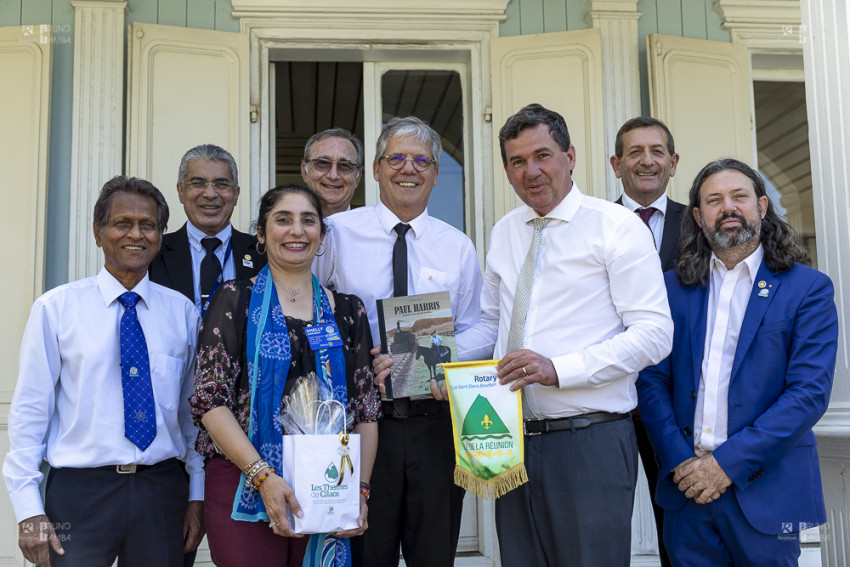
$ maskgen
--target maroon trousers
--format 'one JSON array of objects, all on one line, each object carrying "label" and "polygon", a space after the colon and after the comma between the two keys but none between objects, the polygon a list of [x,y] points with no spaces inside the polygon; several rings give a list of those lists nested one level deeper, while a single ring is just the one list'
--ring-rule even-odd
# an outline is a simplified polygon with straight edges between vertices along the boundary
[{"label": "maroon trousers", "polygon": [[309,537],[297,538],[289,538],[275,535],[266,522],[254,522],[236,521],[231,518],[233,503],[241,472],[235,465],[223,458],[218,457],[208,460],[206,466],[204,513],[208,540],[212,561],[219,567],[254,567],[260,565],[264,567],[300,567],[302,563]]}]

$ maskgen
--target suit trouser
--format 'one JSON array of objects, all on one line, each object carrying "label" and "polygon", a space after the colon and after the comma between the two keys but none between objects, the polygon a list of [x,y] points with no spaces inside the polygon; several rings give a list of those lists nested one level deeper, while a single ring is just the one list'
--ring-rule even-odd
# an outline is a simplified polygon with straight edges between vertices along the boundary
[{"label": "suit trouser", "polygon": [[51,551],[50,560],[53,567],[109,567],[117,557],[119,567],[147,567],[153,565],[165,567],[179,567],[183,565],[183,543],[182,528],[188,497],[188,487],[180,462],[174,458],[131,474],[119,474],[114,469],[92,468],[84,469],[52,468],[48,477],[45,498],[45,510],[66,552],[61,557]]},{"label": "suit trouser", "polygon": [[447,567],[453,564],[459,535],[464,491],[454,484],[454,449],[452,429],[448,404],[443,402],[439,411],[415,417],[397,418],[386,416],[379,422],[379,445],[371,479],[372,490],[369,502],[369,527],[364,535],[367,567],[382,567],[399,565],[399,546],[409,567]]},{"label": "suit trouser", "polygon": [[525,437],[525,462],[529,481],[496,500],[496,522],[503,567],[527,567],[628,567],[631,557],[631,521],[636,481],[638,456],[633,425],[629,418],[616,421],[592,425],[584,429],[560,431]]},{"label": "suit trouser", "polygon": [[[745,518],[738,503],[735,488],[730,486],[725,493],[712,503],[701,505],[689,499],[683,507],[676,511],[665,511],[665,524],[664,539],[673,565],[677,567],[732,567],[789,567],[797,565],[801,550],[799,531],[780,534],[764,534],[754,529]],[[776,498],[784,497],[777,493]]]}]

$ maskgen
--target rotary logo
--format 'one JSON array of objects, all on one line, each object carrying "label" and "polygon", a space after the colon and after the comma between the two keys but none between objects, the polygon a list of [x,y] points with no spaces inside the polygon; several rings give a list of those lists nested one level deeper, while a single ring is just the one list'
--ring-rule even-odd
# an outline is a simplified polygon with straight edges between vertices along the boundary
[{"label": "rotary logo", "polygon": [[138,376],[139,372],[137,367],[134,366],[129,369],[129,376],[134,378]]}]

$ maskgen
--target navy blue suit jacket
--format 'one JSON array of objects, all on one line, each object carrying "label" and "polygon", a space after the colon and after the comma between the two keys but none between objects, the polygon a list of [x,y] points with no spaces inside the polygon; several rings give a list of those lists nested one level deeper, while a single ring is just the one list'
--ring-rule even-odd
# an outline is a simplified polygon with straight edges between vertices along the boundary
[{"label": "navy blue suit jacket", "polygon": [[[838,327],[831,280],[820,272],[798,264],[782,274],[770,271],[764,262],[759,269],[743,321],[731,373],[728,400],[728,439],[713,452],[717,461],[733,482],[732,486],[745,517],[756,530],[768,534],[781,533],[791,523],[794,530],[823,523],[826,519],[813,426],[827,410],[835,366]],[[637,383],[640,413],[662,465],[655,493],[658,504],[670,511],[681,508],[687,499],[672,480],[671,470],[694,454],[694,419],[706,333],[707,289],[701,286],[683,287],[673,271],[664,274],[675,328],[672,353],[666,360],[641,372]]]}]

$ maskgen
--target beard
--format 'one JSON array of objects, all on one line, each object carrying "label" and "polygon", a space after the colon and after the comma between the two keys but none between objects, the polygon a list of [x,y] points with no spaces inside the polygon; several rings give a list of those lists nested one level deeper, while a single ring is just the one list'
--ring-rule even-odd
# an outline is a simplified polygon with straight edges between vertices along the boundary
[{"label": "beard", "polygon": [[[704,234],[712,248],[727,249],[731,249],[746,243],[759,236],[761,224],[761,218],[756,218],[751,221],[736,212],[733,212],[719,217],[716,221],[713,227],[707,227],[704,220],[700,214],[700,226]],[[721,223],[730,218],[738,219],[742,224],[738,227],[726,229],[721,228]]]}]

